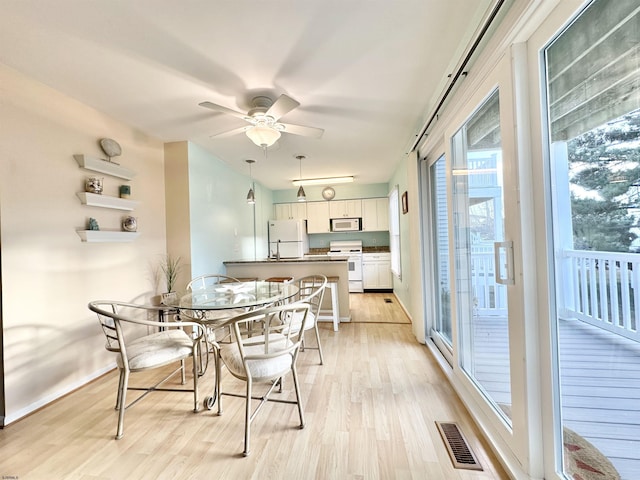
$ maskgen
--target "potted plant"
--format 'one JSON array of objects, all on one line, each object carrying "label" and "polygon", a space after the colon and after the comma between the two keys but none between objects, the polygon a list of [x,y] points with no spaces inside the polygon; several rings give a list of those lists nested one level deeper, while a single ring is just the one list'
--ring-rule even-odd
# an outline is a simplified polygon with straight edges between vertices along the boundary
[{"label": "potted plant", "polygon": [[178,274],[181,268],[181,257],[173,257],[170,255],[168,253],[161,264],[161,268],[163,273],[165,277],[167,292],[170,293],[174,292],[174,287],[175,287]]}]

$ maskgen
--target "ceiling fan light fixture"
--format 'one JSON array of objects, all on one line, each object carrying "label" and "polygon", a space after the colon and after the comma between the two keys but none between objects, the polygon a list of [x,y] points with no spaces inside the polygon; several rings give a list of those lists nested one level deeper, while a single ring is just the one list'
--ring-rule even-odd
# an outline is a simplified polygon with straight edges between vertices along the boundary
[{"label": "ceiling fan light fixture", "polygon": [[280,131],[274,128],[264,125],[255,125],[246,130],[246,134],[252,142],[258,146],[265,147],[270,147],[279,139],[281,135]]},{"label": "ceiling fan light fixture", "polygon": [[335,177],[315,178],[294,180],[292,181],[293,185],[297,186],[308,185],[331,185],[343,183],[351,183],[355,180],[353,176],[343,176],[341,177]]}]

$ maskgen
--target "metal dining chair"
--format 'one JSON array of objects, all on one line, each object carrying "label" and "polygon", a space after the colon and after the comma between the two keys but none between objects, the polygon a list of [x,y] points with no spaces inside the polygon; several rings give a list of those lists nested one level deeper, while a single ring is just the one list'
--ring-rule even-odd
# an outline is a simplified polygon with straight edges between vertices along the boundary
[{"label": "metal dining chair", "polygon": [[[325,289],[327,285],[327,277],[323,275],[317,274],[299,278],[295,280],[299,288],[299,290],[293,301],[300,302],[308,304],[310,308],[308,316],[308,321],[303,325],[300,316],[295,316],[290,321],[290,328],[295,330],[302,328],[303,336],[301,350],[310,349],[315,349],[319,351],[320,364],[324,363],[322,348],[318,326],[318,319],[323,301]],[[309,346],[304,335],[305,331],[314,329],[315,337],[315,346]]]},{"label": "metal dining chair", "polygon": [[[198,398],[198,354],[199,346],[204,334],[204,329],[199,323],[168,319],[162,321],[148,320],[157,315],[157,307],[113,301],[93,301],[88,304],[89,309],[97,314],[102,329],[107,339],[107,350],[118,353],[116,361],[119,371],[119,381],[116,408],[119,412],[116,439],[120,439],[124,432],[124,411],[153,391],[192,392],[194,396],[194,412],[199,411]],[[160,381],[151,387],[129,387],[130,374],[162,367],[177,362],[180,366]],[[182,384],[186,383],[183,367],[184,360],[192,356],[192,367],[193,386],[190,390],[159,387],[177,373],[183,371]],[[126,396],[128,390],[136,390],[145,392],[127,405]],[[149,334],[149,329],[160,329]],[[185,328],[191,329],[189,334]]]},{"label": "metal dining chair", "polygon": [[[301,344],[304,327],[308,317],[310,305],[302,303],[292,303],[278,306],[272,306],[246,313],[230,321],[234,334],[234,342],[220,346],[217,364],[217,392],[220,392],[218,402],[218,414],[222,414],[221,395],[227,395],[245,398],[245,426],[243,455],[247,456],[250,452],[250,425],[267,401],[297,405],[300,422],[300,428],[304,428],[304,417],[296,366],[297,355]],[[221,391],[220,376],[222,363],[232,375],[246,383],[246,391],[244,395]],[[296,400],[273,398],[270,395],[288,373],[292,374]],[[253,384],[268,384],[269,388],[265,394],[257,396],[253,393]],[[294,317],[301,320],[301,328],[296,330],[288,327],[288,323],[282,319]],[[261,328],[260,332],[256,332],[254,326],[257,322]],[[258,405],[252,410],[253,400],[259,400]]]}]

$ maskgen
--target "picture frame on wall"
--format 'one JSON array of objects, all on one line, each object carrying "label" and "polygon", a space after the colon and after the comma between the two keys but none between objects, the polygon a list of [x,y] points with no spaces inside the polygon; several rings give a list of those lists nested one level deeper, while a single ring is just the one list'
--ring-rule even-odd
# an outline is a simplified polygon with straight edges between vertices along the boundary
[{"label": "picture frame on wall", "polygon": [[407,214],[408,212],[408,193],[406,190],[402,195],[401,199],[402,205],[402,212],[403,214]]}]

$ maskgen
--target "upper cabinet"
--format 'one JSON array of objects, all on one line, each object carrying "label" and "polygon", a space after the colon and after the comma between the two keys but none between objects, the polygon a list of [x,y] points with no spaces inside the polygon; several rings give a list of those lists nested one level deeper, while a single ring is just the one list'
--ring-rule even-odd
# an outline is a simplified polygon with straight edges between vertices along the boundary
[{"label": "upper cabinet", "polygon": [[[331,233],[330,224],[330,218],[362,218],[362,230],[367,232],[384,231],[388,231],[389,227],[388,204],[388,197],[382,197],[380,198],[354,199],[350,200],[316,201],[306,203],[307,232],[310,234],[327,233]],[[278,217],[278,210],[276,209],[276,215],[277,219],[290,217]],[[276,207],[288,204],[275,204]]]},{"label": "upper cabinet", "polygon": [[343,217],[350,218],[357,218],[362,217],[362,199],[353,199],[351,200],[336,200],[328,202],[329,204],[329,212],[330,218],[339,218]]},{"label": "upper cabinet", "polygon": [[381,198],[371,198],[362,200],[362,231],[389,231],[389,216],[388,197],[383,197]]},{"label": "upper cabinet", "polygon": [[329,233],[330,229],[329,202],[323,201],[319,202],[307,202],[307,232],[310,234],[325,233]]},{"label": "upper cabinet", "polygon": [[307,206],[306,202],[297,202],[295,203],[288,203],[274,204],[274,215],[276,220],[299,219],[307,220]]}]

